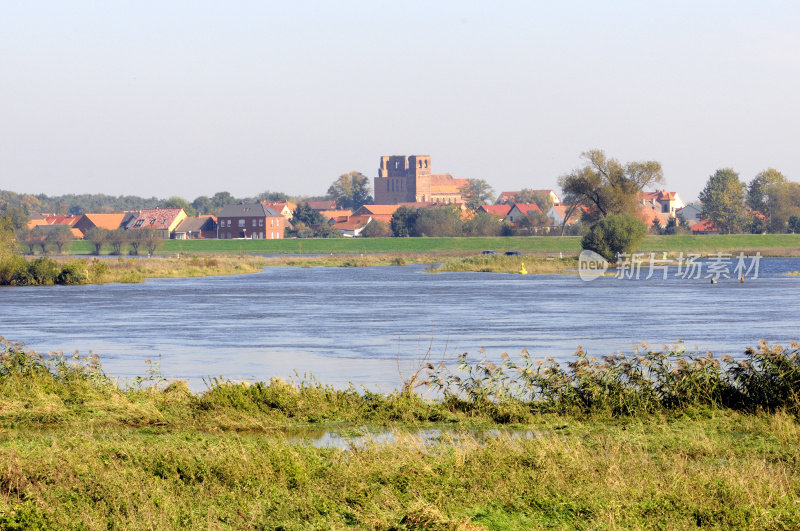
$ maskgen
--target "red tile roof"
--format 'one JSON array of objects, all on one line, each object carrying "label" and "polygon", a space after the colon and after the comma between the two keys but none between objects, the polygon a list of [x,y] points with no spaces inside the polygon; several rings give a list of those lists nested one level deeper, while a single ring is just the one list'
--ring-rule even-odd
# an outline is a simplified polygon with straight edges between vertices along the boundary
[{"label": "red tile roof", "polygon": [[531,211],[537,211],[541,212],[541,210],[537,204],[533,203],[515,203],[514,206],[521,212],[527,215]]},{"label": "red tile roof", "polygon": [[480,209],[488,213],[502,218],[506,216],[510,211],[512,207],[508,204],[496,204],[494,205],[481,205]]},{"label": "red tile roof", "polygon": [[711,220],[706,219],[698,222],[690,227],[690,231],[695,232],[718,232],[718,230],[715,226]]},{"label": "red tile roof", "polygon": [[139,215],[128,228],[131,229],[152,229],[169,230],[184,211],[181,209],[149,209],[140,211]]}]

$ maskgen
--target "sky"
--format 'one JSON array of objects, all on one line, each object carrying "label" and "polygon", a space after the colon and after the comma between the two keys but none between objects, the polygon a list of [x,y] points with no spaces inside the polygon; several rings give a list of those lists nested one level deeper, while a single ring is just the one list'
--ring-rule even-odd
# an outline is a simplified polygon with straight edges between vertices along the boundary
[{"label": "sky", "polygon": [[496,191],[557,188],[558,177],[582,165],[581,152],[598,148],[621,161],[656,160],[662,164],[667,188],[692,201],[716,168],[731,167],[746,181],[770,166],[800,181],[796,130],[800,121],[800,3],[768,1],[550,1],[494,2],[302,1],[63,1],[5,0],[0,9],[0,188],[21,193],[94,193],[187,198],[227,191],[240,198],[270,190],[296,195],[321,195],[340,174],[355,170],[374,178],[382,155],[430,154],[433,171],[486,180]]}]

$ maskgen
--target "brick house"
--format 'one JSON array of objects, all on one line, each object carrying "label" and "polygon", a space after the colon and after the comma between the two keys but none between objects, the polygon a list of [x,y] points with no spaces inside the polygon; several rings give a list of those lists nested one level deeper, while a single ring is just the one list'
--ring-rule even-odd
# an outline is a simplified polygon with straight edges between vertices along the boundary
[{"label": "brick house", "polygon": [[227,204],[218,215],[218,239],[227,239],[247,238],[252,239],[283,239],[287,221],[281,214],[260,203]]}]

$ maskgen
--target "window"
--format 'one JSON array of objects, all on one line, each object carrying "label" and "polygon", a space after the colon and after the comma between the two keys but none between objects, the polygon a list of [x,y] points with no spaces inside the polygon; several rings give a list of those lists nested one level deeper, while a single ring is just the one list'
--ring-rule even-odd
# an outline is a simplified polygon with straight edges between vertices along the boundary
[{"label": "window", "polygon": [[270,226],[273,227],[274,227],[274,218],[271,218],[270,221]]},{"label": "window", "polygon": [[263,227],[264,225],[264,221],[263,219],[259,219],[258,222],[259,222],[258,225],[259,227]]},{"label": "window", "polygon": [[229,218],[227,221],[227,227],[231,227],[231,221]]},{"label": "window", "polygon": [[239,219],[238,222],[238,227],[240,228],[244,228],[246,225],[246,220],[242,219]]},{"label": "window", "polygon": [[134,228],[142,227],[141,226],[145,220],[142,219],[138,219],[140,220],[137,220],[134,226]]},{"label": "window", "polygon": [[259,239],[264,239],[264,234],[263,232],[259,232]]}]

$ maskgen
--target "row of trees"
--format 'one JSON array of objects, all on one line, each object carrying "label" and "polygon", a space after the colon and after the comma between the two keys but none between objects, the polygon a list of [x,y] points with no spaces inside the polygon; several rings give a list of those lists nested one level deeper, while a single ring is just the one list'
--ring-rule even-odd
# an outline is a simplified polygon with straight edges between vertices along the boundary
[{"label": "row of trees", "polygon": [[[144,229],[130,230],[118,229],[112,231],[100,228],[92,228],[85,233],[84,240],[91,242],[95,246],[94,254],[99,255],[104,247],[110,246],[111,254],[118,255],[124,254],[137,255],[141,249],[146,251],[150,256],[163,245],[163,237],[160,232],[152,229]],[[58,254],[68,251],[74,239],[70,230],[65,226],[38,226],[31,229],[24,228],[16,231],[16,238],[26,254],[34,255],[38,250],[43,256],[55,250]]]},{"label": "row of trees", "polygon": [[704,206],[704,214],[722,233],[748,232],[757,233],[770,232],[775,233],[800,232],[800,184],[788,180],[781,172],[770,168],[759,173],[747,184],[741,181],[738,173],[728,167],[716,171],[708,180],[699,197]]}]

